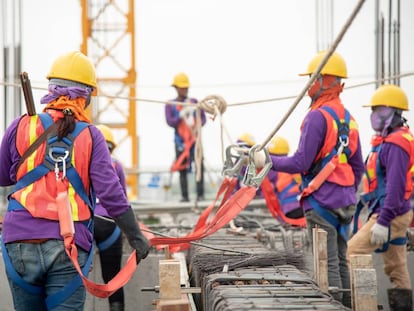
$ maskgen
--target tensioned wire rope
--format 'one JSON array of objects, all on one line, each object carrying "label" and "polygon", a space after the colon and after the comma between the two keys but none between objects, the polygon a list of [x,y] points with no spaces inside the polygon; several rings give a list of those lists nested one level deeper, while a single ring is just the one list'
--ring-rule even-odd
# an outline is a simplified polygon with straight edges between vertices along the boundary
[{"label": "tensioned wire rope", "polygon": [[[257,151],[261,150],[277,132],[288,118],[305,94],[310,85],[310,81],[314,81],[316,77],[316,74],[314,79],[311,77],[302,92],[297,96],[293,95],[246,101],[242,102],[228,103],[219,95],[209,95],[207,96],[199,102],[200,107],[212,115],[213,121],[217,116],[220,122],[222,158],[224,158],[224,134],[226,134],[228,141],[232,142],[229,132],[226,127],[223,120],[222,115],[228,108],[257,104],[290,100],[296,98],[296,99],[284,117],[260,147]],[[189,105],[188,103],[182,103],[171,101],[135,97],[119,96],[113,96],[105,94],[101,94],[96,96],[113,100],[117,99],[122,100],[156,104],[171,105],[180,104],[184,106]],[[343,89],[353,89],[373,85],[394,79],[399,78],[399,79],[414,76],[414,72],[406,72],[375,80],[372,80],[365,82],[346,85]],[[0,81],[0,85],[12,87],[21,87],[21,84],[16,83]],[[44,87],[32,86],[32,89],[37,90],[48,90]],[[200,139],[198,150],[199,157],[202,152],[201,141]],[[200,133],[201,127],[201,125],[197,125],[200,126],[198,130]],[[320,69],[315,72],[320,72]]]}]

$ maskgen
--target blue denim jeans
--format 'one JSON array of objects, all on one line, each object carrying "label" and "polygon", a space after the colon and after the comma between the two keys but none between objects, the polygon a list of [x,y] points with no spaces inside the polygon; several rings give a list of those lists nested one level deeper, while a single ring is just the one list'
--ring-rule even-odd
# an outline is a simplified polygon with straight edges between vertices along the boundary
[{"label": "blue denim jeans", "polygon": [[[17,273],[28,283],[34,286],[42,287],[44,291],[44,295],[33,295],[17,285],[11,277],[7,275],[13,299],[14,308],[18,311],[28,311],[35,310],[39,311],[48,310],[45,301],[47,297],[59,291],[78,274],[71,261],[65,251],[63,241],[59,240],[49,240],[40,244],[26,243],[10,243],[5,245],[12,264]],[[53,309],[54,311],[73,310],[83,310],[86,296],[85,288],[82,284],[71,296]],[[87,252],[78,248],[78,260],[81,267],[86,263],[88,256]]]},{"label": "blue denim jeans", "polygon": [[[339,289],[350,289],[350,277],[346,259],[347,243],[342,236],[342,235],[337,232],[336,228],[323,218],[314,210],[310,210],[305,213],[306,221],[307,221],[308,235],[310,238],[310,242],[312,245],[312,228],[319,227],[327,232],[327,244],[328,266],[328,278],[329,286],[336,287]],[[331,295],[336,299],[348,307],[351,307],[351,301],[350,292],[341,292]]]}]

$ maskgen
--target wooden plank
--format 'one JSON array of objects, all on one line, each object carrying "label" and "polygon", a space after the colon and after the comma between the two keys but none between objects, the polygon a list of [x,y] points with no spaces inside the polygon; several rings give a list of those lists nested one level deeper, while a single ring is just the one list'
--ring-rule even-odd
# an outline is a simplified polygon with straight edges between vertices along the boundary
[{"label": "wooden plank", "polygon": [[190,285],[188,277],[188,272],[186,264],[185,254],[181,252],[180,252],[172,254],[172,257],[180,262],[180,285],[183,287],[189,287]]},{"label": "wooden plank", "polygon": [[166,299],[181,299],[181,294],[180,287],[181,289],[180,278],[180,261],[173,259],[168,259],[164,260],[160,260],[159,267],[159,275],[160,297],[161,300]]},{"label": "wooden plank", "polygon": [[376,269],[353,269],[354,299],[354,305],[353,310],[358,311],[378,311],[377,294],[377,290]]},{"label": "wooden plank", "polygon": [[157,305],[157,311],[190,311],[190,305],[186,295],[182,295],[184,296],[180,299],[160,300],[158,304]]},{"label": "wooden plank", "polygon": [[[371,280],[365,285],[370,287],[367,294],[363,293],[361,296],[358,292],[356,292],[360,290],[359,286],[365,286],[359,283],[361,278],[367,277],[368,272],[362,276],[360,270],[374,270],[373,265],[372,254],[366,255],[351,255],[349,261],[349,265],[351,286],[351,290],[352,310],[365,310],[363,309],[357,309],[361,304],[366,308],[370,307],[370,304],[373,303],[373,297],[369,298],[370,294],[374,289],[372,289],[372,282],[375,282],[375,292],[377,291],[376,276],[374,280]],[[375,311],[377,308],[377,299],[375,293]],[[360,279],[357,278],[356,274],[357,272]],[[358,302],[359,298],[362,302]],[[370,308],[366,310],[371,310]]]},{"label": "wooden plank", "polygon": [[318,285],[322,291],[327,292],[329,287],[328,278],[328,267],[327,244],[327,233],[325,230],[318,228],[313,228],[312,231],[313,244],[314,264],[314,268],[315,278]]}]

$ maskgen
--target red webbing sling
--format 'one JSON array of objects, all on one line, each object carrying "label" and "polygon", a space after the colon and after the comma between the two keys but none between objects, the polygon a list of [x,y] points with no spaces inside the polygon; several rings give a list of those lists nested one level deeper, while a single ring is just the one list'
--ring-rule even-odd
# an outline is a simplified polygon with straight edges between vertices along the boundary
[{"label": "red webbing sling", "polygon": [[[243,210],[254,197],[256,193],[256,188],[252,187],[243,187],[228,199],[234,188],[237,180],[233,179],[225,178],[219,190],[215,202],[224,191],[224,195],[221,203],[213,218],[207,224],[207,220],[211,213],[214,207],[214,203],[202,214],[193,232],[186,236],[181,238],[165,238],[155,237],[147,232],[146,235],[151,245],[180,244],[175,247],[170,248],[171,252],[187,248],[186,243],[203,238],[214,233],[221,228]],[[93,295],[100,298],[107,298],[120,288],[127,284],[135,272],[137,264],[135,250],[131,253],[125,264],[115,277],[105,284],[96,283],[90,280],[84,275],[78,262],[78,253],[76,245],[74,242],[74,228],[67,195],[67,182],[59,180],[57,200],[61,233],[64,239],[64,243],[66,252],[80,276],[87,291]],[[146,232],[146,227],[142,224],[139,225]]]},{"label": "red webbing sling", "polygon": [[57,201],[60,227],[60,232],[64,240],[65,250],[79,274],[85,287],[88,292],[97,297],[104,298],[108,297],[129,281],[136,269],[136,260],[135,251],[130,255],[125,266],[123,268],[111,281],[106,284],[100,284],[92,282],[84,276],[78,261],[78,253],[76,245],[74,242],[74,228],[70,205],[68,201],[67,192],[68,187],[67,180],[57,180],[57,188],[58,192],[56,200]]},{"label": "red webbing sling", "polygon": [[[207,220],[221,195],[224,193],[222,200],[218,208],[220,208],[224,203],[229,198],[235,187],[237,182],[237,178],[231,178],[225,177],[221,184],[214,200],[201,214],[194,228],[193,232],[199,230],[204,227],[205,227]],[[167,246],[169,244],[164,244],[157,243],[159,244],[153,244],[157,249],[161,249]],[[180,250],[180,245],[169,246],[170,252],[172,247],[173,248],[172,252]],[[189,246],[186,242],[182,247]],[[151,243],[151,238],[150,241]]]},{"label": "red webbing sling", "polygon": [[268,208],[270,212],[274,218],[280,221],[281,220],[286,223],[295,226],[306,227],[306,221],[305,216],[297,219],[290,218],[284,215],[281,209],[280,203],[275,194],[272,185],[267,175],[263,181],[261,185],[261,189],[266,202]]},{"label": "red webbing sling", "polygon": [[175,160],[170,169],[171,172],[183,170],[189,167],[190,159],[190,151],[192,147],[195,142],[195,138],[193,134],[187,125],[182,119],[179,124],[177,130],[180,136],[183,140],[184,149],[177,159]]},{"label": "red webbing sling", "polygon": [[[173,252],[186,249],[190,246],[189,242],[202,239],[214,233],[230,222],[235,217],[245,208],[256,195],[256,188],[249,186],[243,186],[227,200],[223,198],[222,202],[214,215],[209,222],[207,220],[214,207],[214,203],[208,207],[200,217],[194,230],[184,237],[156,237],[150,240],[151,245],[163,245],[167,244],[170,245],[170,251]],[[223,192],[225,188],[234,185],[232,180],[227,181],[225,180],[219,192]],[[227,191],[224,197],[228,197],[231,191]]]},{"label": "red webbing sling", "polygon": [[[75,243],[74,242],[74,226],[71,213],[71,209],[68,200],[67,191],[68,187],[67,180],[57,180],[57,186],[58,192],[56,200],[57,201],[60,227],[60,232],[63,238],[66,252],[80,276],[87,291],[93,295],[100,298],[107,298],[120,288],[127,284],[135,272],[137,264],[136,259],[136,250],[132,252],[123,268],[118,273],[117,275],[106,284],[102,284],[93,282],[86,277],[84,275],[78,261],[78,251]],[[146,234],[147,238],[151,238],[154,236]],[[139,226],[144,229],[147,228],[142,224]]]}]

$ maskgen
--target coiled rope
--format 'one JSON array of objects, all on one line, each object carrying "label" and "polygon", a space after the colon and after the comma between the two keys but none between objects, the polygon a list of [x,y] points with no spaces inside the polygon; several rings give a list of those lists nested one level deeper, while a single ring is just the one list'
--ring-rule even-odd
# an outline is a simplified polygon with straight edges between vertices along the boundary
[{"label": "coiled rope", "polygon": [[[203,150],[201,130],[201,108],[207,113],[212,115],[212,121],[218,116],[220,121],[221,129],[221,135],[222,157],[223,157],[224,144],[223,135],[224,124],[221,116],[225,112],[227,108],[227,104],[223,97],[219,95],[209,95],[197,103],[196,119],[197,121],[196,126],[198,134],[196,138],[195,151],[196,175],[196,179],[197,181],[201,180],[201,169],[203,154]],[[224,161],[224,157],[222,160]]]}]

